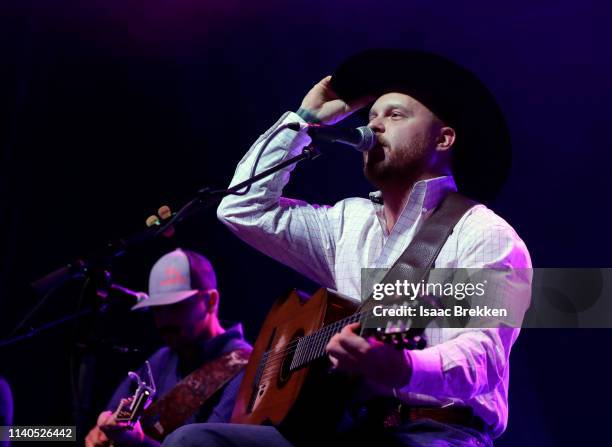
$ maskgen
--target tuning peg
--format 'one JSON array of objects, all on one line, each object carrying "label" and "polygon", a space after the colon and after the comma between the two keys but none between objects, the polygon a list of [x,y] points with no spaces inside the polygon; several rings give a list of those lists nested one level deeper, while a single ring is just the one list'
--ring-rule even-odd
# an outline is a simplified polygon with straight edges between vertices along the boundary
[{"label": "tuning peg", "polygon": [[157,215],[150,215],[146,220],[146,225],[147,227],[158,226],[160,225],[160,221]]},{"label": "tuning peg", "polygon": [[[173,214],[169,206],[165,205],[163,205],[158,209],[158,213],[159,217],[163,220],[167,220],[173,216]],[[163,233],[164,236],[169,238],[173,236],[175,232],[175,230],[173,226],[169,226]]]},{"label": "tuning peg", "polygon": [[419,335],[410,336],[406,334],[404,334],[402,341],[403,348],[411,350],[423,350],[426,346],[426,339]]},{"label": "tuning peg", "polygon": [[167,205],[163,205],[158,209],[158,213],[159,217],[163,220],[170,218],[172,215],[171,209]]},{"label": "tuning peg", "polygon": [[416,345],[416,349],[417,349],[421,350],[425,348],[427,344],[425,338],[424,338],[421,336],[417,336],[415,337]]}]

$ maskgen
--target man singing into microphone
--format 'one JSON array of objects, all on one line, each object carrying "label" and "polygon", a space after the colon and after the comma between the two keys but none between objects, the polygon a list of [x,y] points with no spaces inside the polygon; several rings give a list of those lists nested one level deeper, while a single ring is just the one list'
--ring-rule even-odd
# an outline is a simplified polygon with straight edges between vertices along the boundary
[{"label": "man singing into microphone", "polygon": [[[320,284],[354,297],[360,297],[361,268],[369,267],[390,268],[445,197],[456,190],[476,200],[489,200],[498,192],[509,167],[509,140],[503,117],[490,93],[472,73],[441,57],[423,52],[398,50],[368,50],[346,60],[332,76],[325,77],[306,94],[297,113],[288,112],[252,146],[238,165],[231,185],[247,180],[258,157],[257,173],[298,153],[312,141],[306,132],[287,129],[273,134],[281,125],[293,122],[334,124],[366,105],[368,125],[376,134],[377,144],[364,155],[364,175],[379,190],[366,198],[348,198],[327,208],[280,196],[293,168],[288,168],[254,184],[247,194],[227,196],[218,209],[218,218],[244,241]],[[399,423],[375,433],[360,433],[358,416],[353,430],[347,430],[337,441],[368,439],[388,445],[423,446],[459,446],[488,445],[506,429],[508,413],[509,352],[520,330],[511,328],[468,329],[426,328],[427,348],[419,351],[398,350],[382,343],[360,337],[352,324],[331,339],[326,350],[334,367],[390,389],[404,406],[416,411],[401,411]],[[509,224],[482,204],[471,207],[454,227],[435,260],[435,268],[508,268],[515,282],[527,286],[517,289],[529,292],[530,276],[519,271],[532,267],[527,247]],[[273,428],[232,425],[222,426],[207,424],[178,430],[164,445],[283,445],[292,445]],[[529,302],[529,293],[496,297],[500,300],[511,300],[525,310]],[[269,137],[273,136],[261,154],[260,149]],[[304,427],[305,431],[316,431],[316,427]]]}]

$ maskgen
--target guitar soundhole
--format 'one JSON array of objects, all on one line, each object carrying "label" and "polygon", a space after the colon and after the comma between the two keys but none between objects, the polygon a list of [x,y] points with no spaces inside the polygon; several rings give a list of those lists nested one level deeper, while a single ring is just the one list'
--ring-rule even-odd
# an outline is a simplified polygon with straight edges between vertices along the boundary
[{"label": "guitar soundhole", "polygon": [[295,348],[297,345],[297,340],[304,336],[304,330],[300,330],[294,334],[288,344],[279,369],[279,373],[277,383],[277,387],[280,388],[284,386],[288,382],[291,377],[292,372],[291,367],[295,352]]}]

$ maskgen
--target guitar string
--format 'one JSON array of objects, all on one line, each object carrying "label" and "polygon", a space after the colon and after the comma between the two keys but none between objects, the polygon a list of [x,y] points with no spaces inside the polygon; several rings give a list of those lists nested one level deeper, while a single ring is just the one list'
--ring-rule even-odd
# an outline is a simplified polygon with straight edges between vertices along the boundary
[{"label": "guitar string", "polygon": [[[287,348],[275,353],[276,355],[269,357],[273,361],[266,360],[262,368],[262,372],[259,379],[259,382],[263,382],[277,375],[278,371],[277,367],[281,364],[285,357],[285,354],[295,350],[296,346],[292,346],[291,348]],[[321,331],[325,330],[326,332],[337,333],[345,324],[350,324],[350,320],[355,319],[354,317],[348,319],[342,320],[321,330]],[[311,358],[305,356],[306,360],[304,364],[313,360],[322,355],[323,355],[324,351]],[[365,323],[373,317],[367,316],[361,321]],[[349,319],[349,323],[345,322]],[[330,330],[334,328],[334,332]]]},{"label": "guitar string", "polygon": [[[296,350],[295,341],[299,342],[305,337],[302,337],[285,346],[285,348],[274,352],[274,355],[270,356],[270,351],[267,351],[260,362],[263,366],[259,381],[267,380],[272,376],[276,375],[278,371],[276,367],[284,360],[286,354]],[[341,320],[333,324],[329,325],[306,337],[315,336],[313,340],[315,340],[323,334],[330,335],[329,332],[336,332],[344,326],[351,323],[351,320],[356,320],[365,323],[373,317],[366,315],[365,319],[361,319],[364,311]],[[300,355],[298,363],[298,367],[315,359],[323,355],[325,351],[321,351],[323,344],[321,343],[318,348],[314,350],[314,356],[308,355],[312,352],[312,348],[308,348],[305,355]],[[301,361],[306,358],[305,362]],[[309,343],[314,345],[314,342]],[[294,362],[292,359],[292,366]]]},{"label": "guitar string", "polygon": [[321,335],[324,332],[329,331],[332,327],[336,327],[340,328],[352,322],[350,320],[360,317],[366,312],[361,312],[352,315],[343,319],[326,326],[317,331],[294,340],[285,345],[282,345],[278,350],[274,351],[266,351],[266,355],[271,353],[274,354],[267,359],[269,360],[274,359],[277,357],[283,356],[292,348],[297,346],[297,345],[305,340],[310,340],[314,341],[316,338],[315,336]]},{"label": "guitar string", "polygon": [[[313,333],[294,340],[287,344],[282,346],[277,351],[265,351],[268,356],[267,361],[274,360],[280,357],[284,358],[286,353],[288,353],[293,347],[297,348],[297,345],[305,340],[309,340],[311,343],[315,341],[319,335],[325,332],[329,332],[330,329],[335,328],[341,329],[343,327],[351,323],[353,319],[357,318],[358,321],[365,312],[361,312],[352,315],[329,325]],[[269,353],[274,354],[269,357]]]},{"label": "guitar string", "polygon": [[[263,366],[259,381],[267,380],[276,375],[277,371],[276,366],[280,365],[288,353],[295,352],[300,341],[307,337],[313,336],[311,344],[315,344],[314,340],[321,339],[338,331],[348,324],[359,321],[364,324],[374,317],[365,312],[361,312],[345,318],[325,327],[314,333],[291,342],[270,356],[268,350],[262,357]],[[314,350],[314,357],[307,355],[300,356],[300,364],[305,357],[307,363],[321,356],[323,352],[319,353],[322,342],[317,349]],[[306,354],[312,352],[311,349],[307,349]],[[365,318],[360,318],[365,314]]]},{"label": "guitar string", "polygon": [[[260,381],[270,378],[270,373],[275,374],[275,370],[271,371],[276,366],[280,365],[288,353],[295,352],[300,341],[306,337],[315,336],[312,340],[316,339],[317,335],[322,335],[323,331],[327,334],[338,332],[344,326],[354,321],[350,320],[363,321],[365,324],[369,318],[367,314],[365,319],[362,320],[361,318],[365,312],[360,312],[338,321],[314,333],[296,340],[284,346],[270,356],[268,355],[263,364]],[[266,354],[270,352],[269,350]]]},{"label": "guitar string", "polygon": [[[276,376],[278,372],[278,368],[274,368],[282,363],[286,354],[296,350],[297,346],[293,343],[289,343],[287,346],[293,345],[293,346],[277,351],[270,357],[270,351],[265,352],[260,362],[261,368],[260,376],[258,381],[262,382]],[[296,340],[298,342],[306,337],[313,336],[317,336],[322,333],[338,333],[340,329],[350,322],[356,315],[349,318],[345,318],[314,333]],[[322,356],[325,352],[320,349],[324,347],[322,342],[314,352],[315,356],[305,355],[301,356],[300,359],[306,358],[306,361],[298,361],[298,368],[304,364],[308,363]],[[369,320],[373,318],[372,316],[366,316],[364,320],[356,319],[364,324]],[[312,352],[311,348],[307,348],[306,354]],[[290,367],[293,367],[294,362],[293,358]],[[406,328],[400,332],[405,332]],[[332,331],[329,329],[335,329]]]},{"label": "guitar string", "polygon": [[[367,323],[370,319],[377,318],[369,314],[369,311],[361,311],[346,317],[322,328],[312,333],[293,340],[287,344],[282,346],[277,351],[266,351],[262,357],[262,362],[264,359],[268,362],[277,360],[280,357],[284,358],[287,353],[293,348],[297,348],[298,344],[305,342],[310,345],[301,354],[307,354],[311,352],[313,345],[317,344],[322,339],[326,337],[329,331],[333,329],[333,332],[337,332],[345,326],[354,322]],[[308,355],[303,355],[303,357],[308,357]]]}]

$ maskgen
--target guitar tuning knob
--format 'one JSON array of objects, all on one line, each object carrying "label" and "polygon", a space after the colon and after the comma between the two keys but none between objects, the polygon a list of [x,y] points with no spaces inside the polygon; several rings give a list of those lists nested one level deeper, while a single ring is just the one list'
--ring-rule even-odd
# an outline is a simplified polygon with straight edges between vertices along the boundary
[{"label": "guitar tuning knob", "polygon": [[164,220],[169,218],[172,216],[172,212],[170,208],[166,205],[162,205],[158,210],[158,214],[162,220]]},{"label": "guitar tuning knob", "polygon": [[157,215],[150,215],[146,220],[146,225],[147,227],[158,226],[160,225],[160,221]]},{"label": "guitar tuning knob", "polygon": [[421,350],[425,348],[427,343],[426,342],[425,338],[421,337],[422,336],[417,336],[416,338],[415,336],[416,345],[416,349],[417,349]]},{"label": "guitar tuning knob", "polygon": [[[166,205],[162,205],[158,210],[157,215],[152,215],[147,218],[146,223],[147,227],[160,226],[162,222],[172,217],[173,215],[172,210]],[[172,237],[175,231],[172,225],[163,232],[164,237]]]},{"label": "guitar tuning knob", "polygon": [[408,349],[415,350],[421,350],[425,348],[426,346],[426,341],[422,336],[418,335],[417,335],[407,340],[407,344],[410,345]]}]

